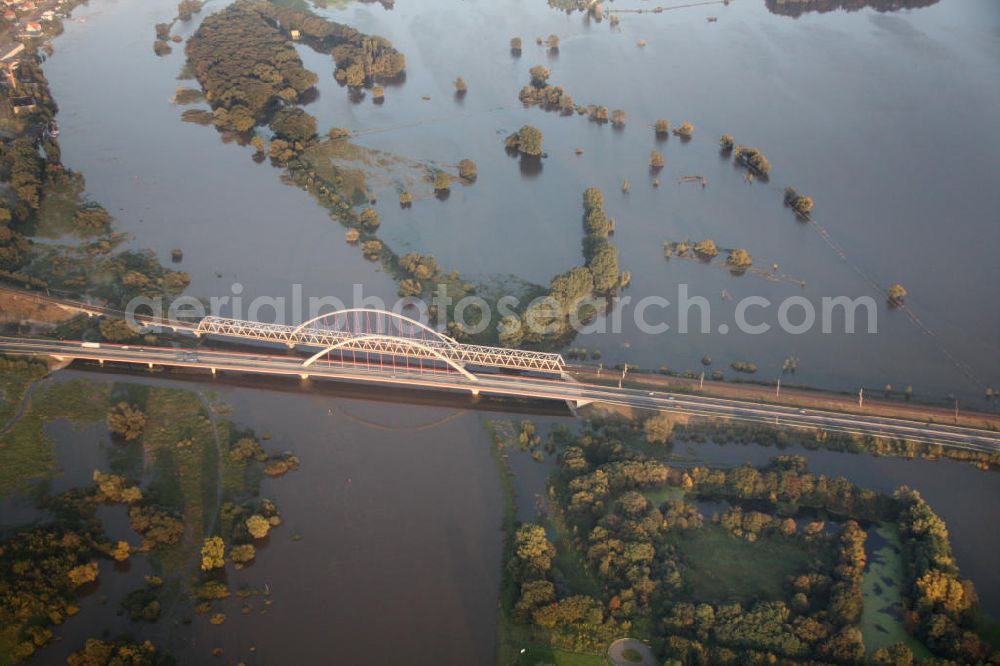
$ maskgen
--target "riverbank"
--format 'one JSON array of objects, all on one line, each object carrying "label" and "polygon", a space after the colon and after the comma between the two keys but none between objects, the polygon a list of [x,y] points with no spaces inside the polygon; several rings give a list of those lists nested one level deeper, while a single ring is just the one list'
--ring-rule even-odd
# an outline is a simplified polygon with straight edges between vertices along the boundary
[{"label": "riverbank", "polygon": [[[630,371],[626,376],[622,386],[670,391],[681,391],[723,398],[754,400],[764,403],[811,409],[819,409],[844,413],[905,419],[994,430],[1000,429],[1000,414],[983,411],[959,409],[957,413],[953,407],[938,406],[914,400],[889,401],[875,397],[881,392],[867,390],[861,407],[856,394],[839,393],[823,389],[797,386],[782,386],[778,392],[774,386],[746,382],[705,380],[703,384],[698,379]],[[580,380],[605,385],[617,385],[622,372],[616,369],[598,370],[574,365],[572,375]]]}]

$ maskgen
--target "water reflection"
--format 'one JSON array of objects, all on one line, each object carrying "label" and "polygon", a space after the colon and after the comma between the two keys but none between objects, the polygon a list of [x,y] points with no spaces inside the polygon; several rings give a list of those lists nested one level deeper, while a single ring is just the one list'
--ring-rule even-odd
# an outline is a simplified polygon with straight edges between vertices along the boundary
[{"label": "water reflection", "polygon": [[809,12],[825,13],[840,10],[851,12],[871,8],[880,12],[891,12],[926,7],[936,4],[940,0],[765,0],[765,4],[771,13],[796,18]]},{"label": "water reflection", "polygon": [[542,173],[543,167],[543,162],[541,158],[527,155],[521,155],[519,161],[519,169],[522,176],[527,179],[532,179],[537,177]]}]

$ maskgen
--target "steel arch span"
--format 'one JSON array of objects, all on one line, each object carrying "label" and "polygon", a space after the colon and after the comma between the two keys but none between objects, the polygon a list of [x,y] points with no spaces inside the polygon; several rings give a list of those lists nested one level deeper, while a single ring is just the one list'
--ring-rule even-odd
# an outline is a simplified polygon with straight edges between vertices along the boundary
[{"label": "steel arch span", "polygon": [[395,312],[369,308],[351,308],[320,315],[300,324],[290,332],[293,337],[299,336],[305,331],[314,329],[321,330],[333,330],[360,334],[391,335],[390,331],[394,329],[400,333],[400,337],[425,340],[435,340],[451,347],[458,347],[459,343],[454,339],[417,320]]},{"label": "steel arch span", "polygon": [[[368,355],[389,356],[393,358],[400,357],[408,360],[413,357],[430,358],[444,363],[458,372],[471,381],[478,381],[478,378],[459,363],[437,350],[414,340],[376,335],[362,335],[354,338],[350,338],[332,345],[318,352],[302,363],[302,368],[308,367],[324,356],[340,349],[347,349],[366,353],[366,365],[370,363]],[[407,363],[406,369],[411,369]]]}]

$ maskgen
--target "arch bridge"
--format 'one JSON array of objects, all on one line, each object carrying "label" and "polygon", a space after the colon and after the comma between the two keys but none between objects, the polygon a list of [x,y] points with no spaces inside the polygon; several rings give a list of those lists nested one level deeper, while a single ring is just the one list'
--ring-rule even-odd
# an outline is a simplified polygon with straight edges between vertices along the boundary
[{"label": "arch bridge", "polygon": [[354,308],[321,315],[295,326],[265,323],[209,316],[202,319],[193,331],[196,336],[210,335],[264,342],[284,344],[290,348],[300,347],[312,350],[313,354],[303,362],[304,369],[317,363],[362,365],[384,371],[457,372],[472,381],[476,380],[474,369],[488,368],[562,375],[566,364],[560,354],[464,344],[414,319],[395,313],[376,309]]}]

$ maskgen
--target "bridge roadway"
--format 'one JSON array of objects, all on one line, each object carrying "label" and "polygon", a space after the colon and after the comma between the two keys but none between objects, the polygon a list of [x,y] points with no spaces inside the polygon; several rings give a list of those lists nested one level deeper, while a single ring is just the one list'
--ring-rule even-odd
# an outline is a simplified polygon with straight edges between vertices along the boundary
[{"label": "bridge roadway", "polygon": [[293,356],[200,349],[196,352],[180,349],[102,344],[100,348],[82,347],[79,342],[0,337],[0,353],[48,355],[58,358],[201,369],[214,372],[218,371],[308,377],[512,397],[561,401],[582,405],[595,402],[635,408],[670,411],[683,414],[726,418],[784,426],[901,439],[965,449],[991,452],[1000,449],[1000,433],[989,430],[893,418],[848,414],[681,393],[659,392],[602,386],[565,379],[544,379],[526,376],[481,374],[474,381],[455,373],[376,370],[362,366],[314,365],[304,369],[301,356]]}]

